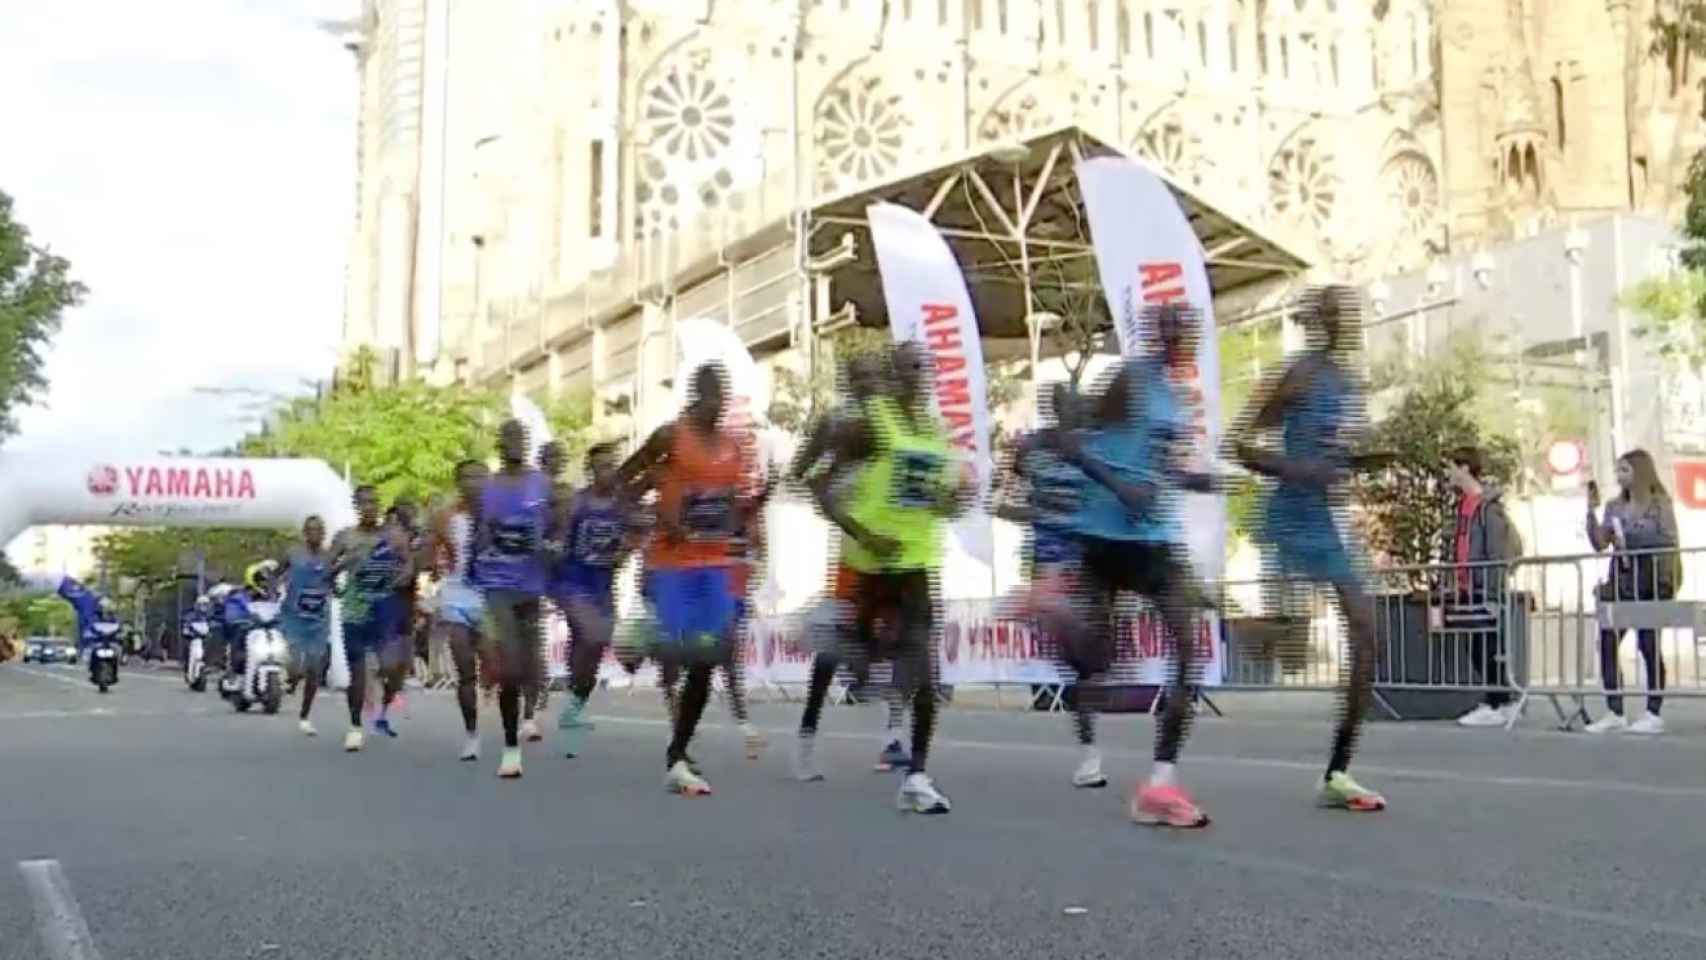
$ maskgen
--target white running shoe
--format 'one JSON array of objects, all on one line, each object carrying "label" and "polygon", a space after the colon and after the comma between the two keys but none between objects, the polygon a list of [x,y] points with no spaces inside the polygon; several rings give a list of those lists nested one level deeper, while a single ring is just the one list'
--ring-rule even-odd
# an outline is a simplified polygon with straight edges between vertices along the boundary
[{"label": "white running shoe", "polygon": [[1640,735],[1658,735],[1664,732],[1664,723],[1662,717],[1650,712],[1644,712],[1640,718],[1628,725],[1625,732]]},{"label": "white running shoe", "polygon": [[478,760],[480,752],[480,741],[477,733],[468,736],[459,756],[460,761],[469,762]]},{"label": "white running shoe", "polygon": [[1483,703],[1478,705],[1471,711],[1459,717],[1456,722],[1462,727],[1481,727],[1485,728],[1500,727],[1506,725],[1508,717],[1501,709]]},{"label": "white running shoe", "polygon": [[1085,747],[1082,761],[1073,776],[1073,786],[1077,788],[1102,788],[1108,786],[1108,780],[1103,772],[1101,754],[1094,746]]},{"label": "white running shoe", "polygon": [[1584,732],[1592,734],[1602,734],[1621,731],[1628,727],[1628,723],[1622,715],[1613,713],[1607,713],[1598,720],[1589,724],[1584,728]]},{"label": "white running shoe", "polygon": [[903,811],[922,814],[937,815],[947,814],[951,808],[948,798],[937,789],[928,775],[922,772],[910,773],[904,780],[897,795],[896,803],[897,808]]},{"label": "white running shoe", "polygon": [[689,764],[683,759],[671,766],[666,776],[666,788],[672,793],[690,797],[710,795],[712,791],[708,782],[694,772]]},{"label": "white running shoe", "polygon": [[317,736],[317,731],[310,721],[304,718],[299,720],[298,728],[300,733],[306,736],[311,737]]},{"label": "white running shoe", "polygon": [[793,775],[796,780],[802,782],[813,782],[825,780],[824,776],[817,764],[815,754],[815,737],[803,734],[797,739],[793,762]]},{"label": "white running shoe", "polygon": [[516,779],[522,777],[522,753],[520,747],[505,747],[497,772],[498,777],[506,779]]},{"label": "white running shoe", "polygon": [[529,742],[540,742],[543,737],[538,725],[534,719],[526,719],[521,724],[519,733],[522,740]]},{"label": "white running shoe", "polygon": [[364,738],[363,732],[359,729],[352,729],[346,735],[344,742],[344,750],[347,752],[357,752],[361,750],[363,746]]}]

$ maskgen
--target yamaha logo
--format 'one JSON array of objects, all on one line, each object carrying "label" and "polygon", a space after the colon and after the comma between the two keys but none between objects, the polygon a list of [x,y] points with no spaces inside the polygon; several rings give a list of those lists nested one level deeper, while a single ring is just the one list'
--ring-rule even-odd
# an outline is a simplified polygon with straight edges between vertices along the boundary
[{"label": "yamaha logo", "polygon": [[86,478],[86,483],[89,493],[96,496],[106,497],[114,495],[117,491],[120,478],[119,471],[111,465],[98,465],[91,468]]}]

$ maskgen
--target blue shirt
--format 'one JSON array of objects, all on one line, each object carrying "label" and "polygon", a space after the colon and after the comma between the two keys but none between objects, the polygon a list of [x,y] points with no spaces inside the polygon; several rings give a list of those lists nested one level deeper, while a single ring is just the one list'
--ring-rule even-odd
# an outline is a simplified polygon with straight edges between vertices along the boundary
[{"label": "blue shirt", "polygon": [[1151,486],[1155,499],[1141,513],[1130,512],[1113,491],[1094,479],[1086,476],[1083,497],[1070,525],[1080,535],[1102,539],[1174,544],[1183,542],[1178,515],[1179,489],[1168,467],[1176,445],[1189,437],[1190,424],[1186,407],[1160,360],[1146,359],[1130,363],[1130,400],[1126,420],[1076,431],[1085,457],[1097,461],[1124,483]]},{"label": "blue shirt", "polygon": [[546,569],[539,551],[548,527],[550,481],[538,470],[529,470],[516,478],[500,474],[489,479],[481,495],[480,524],[475,540],[480,546],[472,558],[471,583],[480,589],[512,591],[536,595],[545,593]]},{"label": "blue shirt", "polygon": [[291,550],[286,576],[284,603],[280,606],[282,619],[292,627],[312,630],[329,628],[329,609],[331,589],[330,555],[323,551],[318,554],[311,553],[305,548],[299,546]]}]

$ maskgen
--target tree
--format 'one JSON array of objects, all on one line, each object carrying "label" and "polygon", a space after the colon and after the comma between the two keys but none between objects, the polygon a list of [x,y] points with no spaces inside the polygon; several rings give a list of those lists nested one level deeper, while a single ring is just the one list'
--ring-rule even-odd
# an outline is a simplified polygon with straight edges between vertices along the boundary
[{"label": "tree", "polygon": [[16,411],[37,401],[48,385],[43,370],[43,351],[60,328],[62,312],[81,303],[87,292],[83,284],[71,279],[70,263],[31,241],[28,229],[12,218],[13,199],[0,190],[0,440],[17,433]]},{"label": "tree", "polygon": [[892,343],[887,329],[855,325],[838,330],[826,337],[827,343],[819,343],[817,363],[803,374],[784,367],[776,368],[772,401],[768,416],[772,423],[786,430],[799,431],[813,418],[833,405],[840,385],[837,380],[840,365],[850,359],[884,350]]},{"label": "tree", "polygon": [[70,606],[53,593],[44,591],[16,591],[0,597],[0,633],[10,632],[27,636],[71,636],[76,617]]},{"label": "tree", "polygon": [[496,391],[459,387],[437,387],[411,381],[392,387],[342,388],[319,400],[300,400],[281,412],[276,426],[266,433],[249,436],[238,445],[244,456],[317,457],[340,470],[347,465],[353,482],[375,485],[383,502],[406,496],[422,501],[450,488],[455,464],[466,457],[489,458],[494,446],[496,427],[507,414],[507,399]]},{"label": "tree", "polygon": [[281,557],[300,535],[297,530],[156,528],[126,528],[112,531],[97,538],[93,550],[97,562],[104,567],[110,578],[129,577],[152,583],[174,582],[179,576],[194,576],[193,558],[198,554],[203,558],[208,583],[221,578],[237,581],[248,565],[260,559]]},{"label": "tree", "polygon": [[[1282,340],[1281,319],[1277,317],[1224,328],[1219,332],[1218,345],[1221,392],[1221,414],[1223,429],[1229,432],[1238,418],[1242,416],[1256,388],[1271,379],[1281,368],[1285,360]],[[1226,495],[1227,534],[1230,541],[1249,537],[1254,531],[1261,499],[1259,485],[1253,478],[1241,475]]]},{"label": "tree", "polygon": [[1401,393],[1387,414],[1369,430],[1366,448],[1393,456],[1393,461],[1381,471],[1361,474],[1352,482],[1352,497],[1371,548],[1388,562],[1400,566],[1420,566],[1436,562],[1440,533],[1451,520],[1457,496],[1449,484],[1444,467],[1452,449],[1468,445],[1481,447],[1488,455],[1488,478],[1501,484],[1509,481],[1516,471],[1518,453],[1513,440],[1487,432],[1473,413],[1481,393],[1481,377],[1464,375],[1462,351],[1451,351],[1412,370],[1403,382],[1388,387]]}]

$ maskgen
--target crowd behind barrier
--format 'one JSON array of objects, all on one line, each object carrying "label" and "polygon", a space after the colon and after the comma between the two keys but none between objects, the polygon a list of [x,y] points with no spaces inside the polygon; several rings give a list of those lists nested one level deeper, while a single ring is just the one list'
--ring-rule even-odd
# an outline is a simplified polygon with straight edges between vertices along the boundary
[{"label": "crowd behind barrier", "polygon": [[[1522,706],[1534,699],[1551,704],[1561,727],[1586,722],[1607,692],[1607,675],[1631,698],[1661,686],[1665,697],[1706,697],[1706,548],[1532,557],[1510,562],[1376,568],[1369,573],[1379,659],[1375,684],[1384,691],[1454,692]],[[1345,660],[1345,631],[1330,588],[1281,578],[1211,583],[1197,644],[1200,668],[1193,685],[1243,691],[1333,691],[1342,680]],[[943,684],[958,687],[1026,688],[1057,709],[1074,675],[1056,660],[1052,644],[1003,597],[945,601],[939,662]],[[785,614],[756,616],[748,620],[740,650],[748,687],[786,697],[804,687],[824,630],[819,609],[809,608]],[[1115,663],[1101,683],[1138,687],[1163,684],[1170,666],[1171,642],[1144,608],[1134,602],[1124,608]],[[547,615],[547,665],[553,682],[567,679],[568,631],[560,614]],[[630,676],[610,651],[601,665],[599,678],[606,686],[644,689],[656,685],[656,669],[648,664]],[[453,683],[449,659],[435,642],[420,667],[428,686]],[[625,620],[618,628],[618,644],[639,623]]]}]

